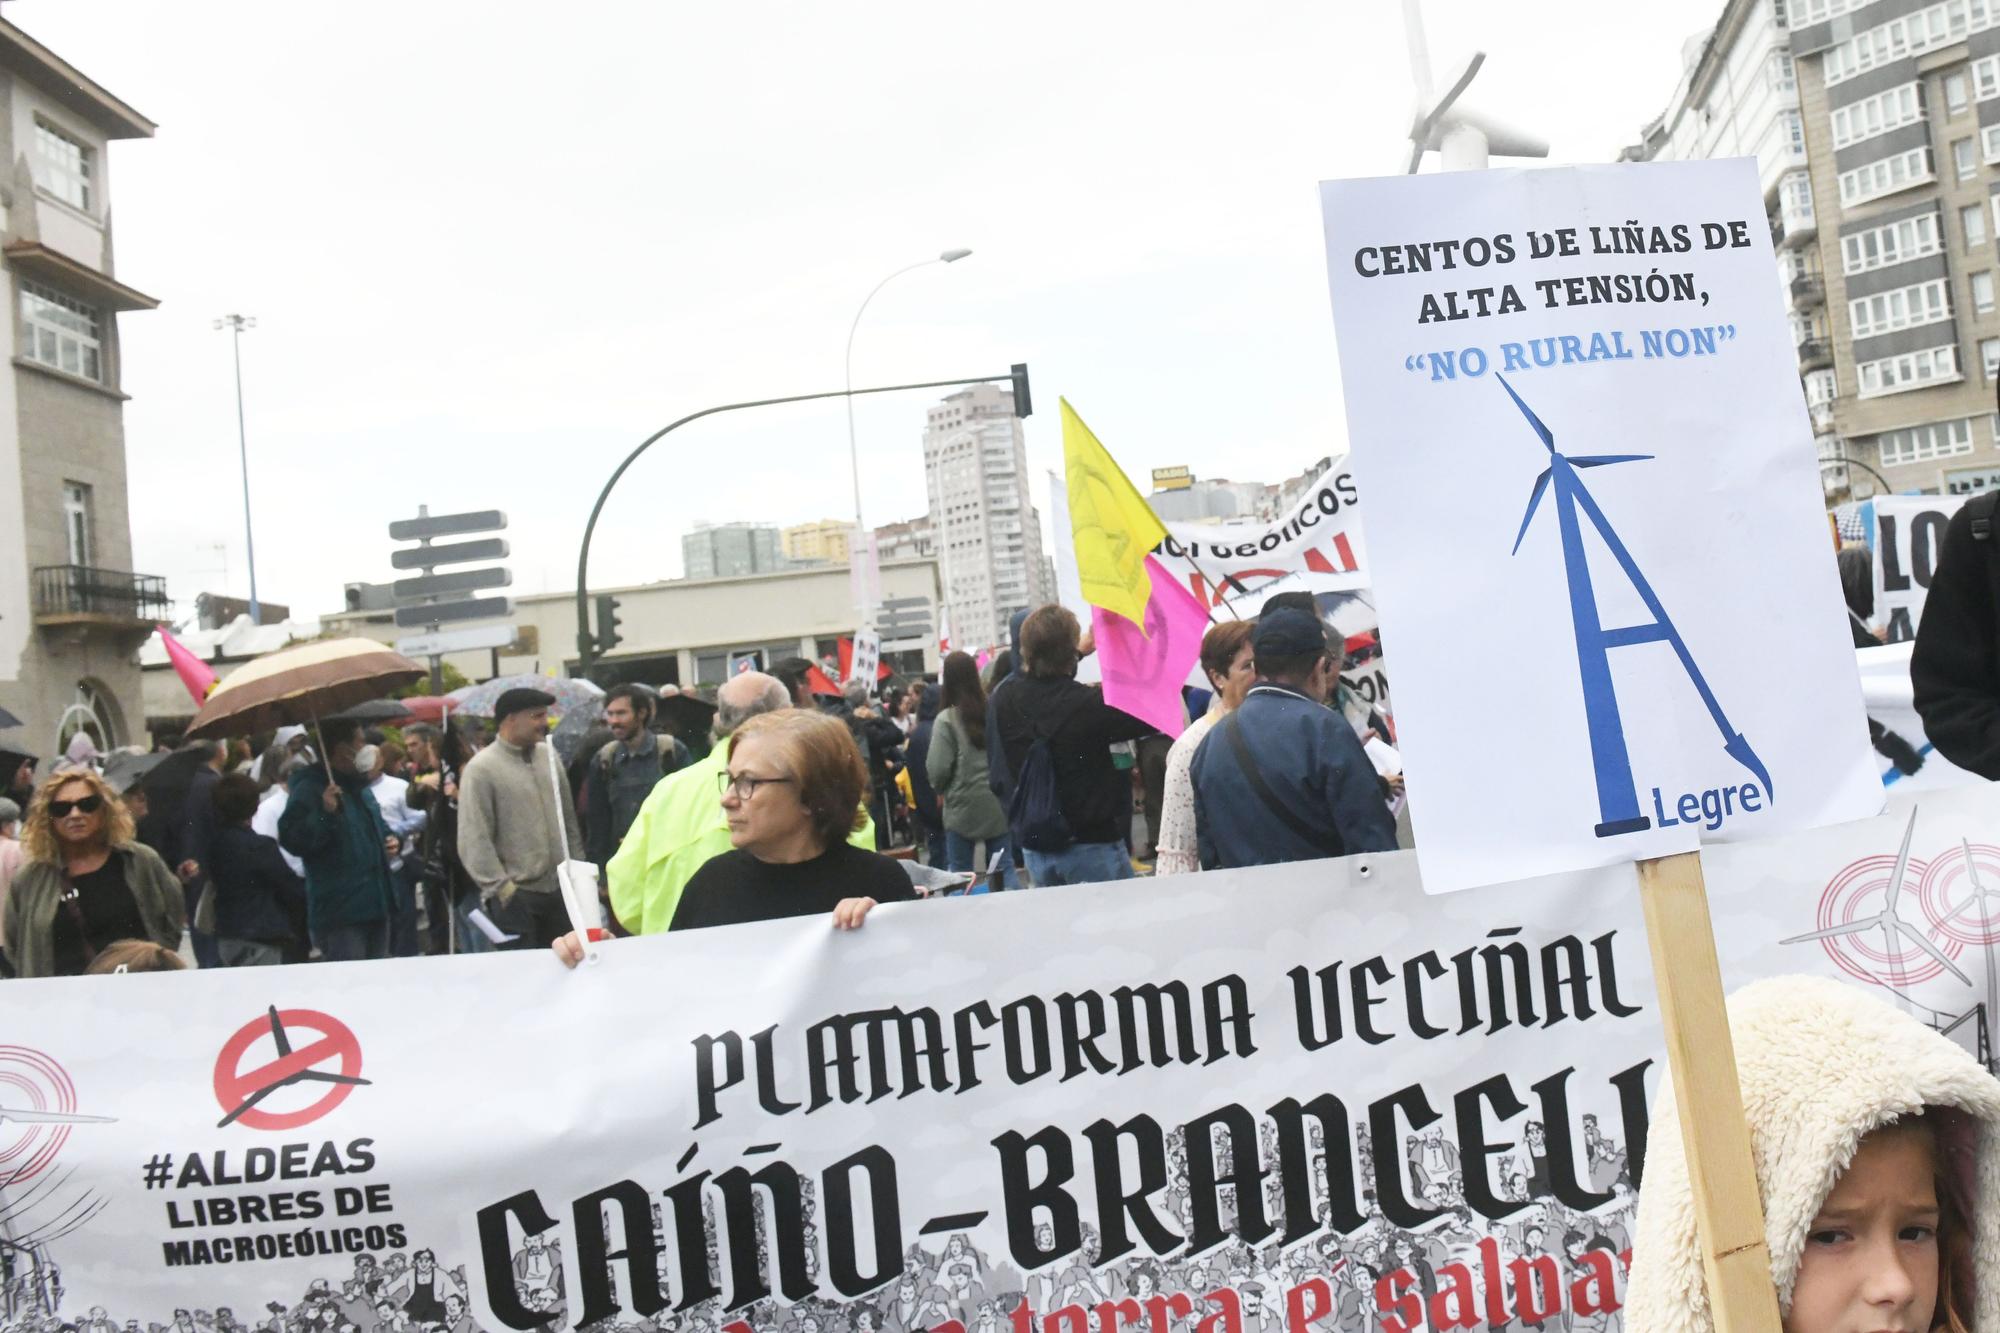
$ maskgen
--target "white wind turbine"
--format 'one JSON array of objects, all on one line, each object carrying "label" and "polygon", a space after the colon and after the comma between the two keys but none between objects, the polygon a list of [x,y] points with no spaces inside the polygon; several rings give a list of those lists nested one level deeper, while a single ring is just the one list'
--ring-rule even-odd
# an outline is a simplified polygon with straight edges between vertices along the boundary
[{"label": "white wind turbine", "polygon": [[1427,41],[1419,0],[1403,0],[1406,35],[1416,103],[1410,135],[1411,151],[1405,174],[1416,174],[1427,151],[1438,151],[1444,171],[1485,169],[1490,155],[1537,158],[1549,156],[1548,142],[1512,127],[1463,103],[1462,96],[1484,62],[1485,52],[1474,51],[1458,70],[1443,95],[1435,98]]},{"label": "white wind turbine", "polygon": [[1894,866],[1881,911],[1870,917],[1794,936],[1780,941],[1785,944],[1858,935],[1877,929],[1882,931],[1890,963],[1892,984],[1887,987],[1901,996],[1905,983],[1902,974],[1903,951],[1897,938],[1899,933],[1970,987],[1971,980],[1917,928],[1896,914],[1906,877],[1917,811],[1913,809]]}]

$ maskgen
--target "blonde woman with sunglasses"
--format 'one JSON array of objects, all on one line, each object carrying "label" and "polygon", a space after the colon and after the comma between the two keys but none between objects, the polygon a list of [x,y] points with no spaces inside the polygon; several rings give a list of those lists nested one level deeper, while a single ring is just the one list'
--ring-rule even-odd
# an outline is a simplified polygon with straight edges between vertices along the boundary
[{"label": "blonde woman with sunglasses", "polygon": [[170,950],[180,945],[185,908],[181,884],[159,855],[136,840],[131,814],[100,776],[86,769],[51,775],[34,793],[21,834],[26,860],[15,874],[5,929],[7,954],[21,978],[82,975],[101,952],[122,939],[148,940]]}]

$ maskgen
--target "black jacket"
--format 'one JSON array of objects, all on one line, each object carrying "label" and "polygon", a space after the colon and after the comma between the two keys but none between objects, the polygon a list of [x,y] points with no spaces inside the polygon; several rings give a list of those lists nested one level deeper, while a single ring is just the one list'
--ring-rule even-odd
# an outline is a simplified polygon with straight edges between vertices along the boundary
[{"label": "black jacket", "polygon": [[210,841],[210,874],[216,894],[216,936],[267,943],[287,943],[295,937],[295,921],[303,917],[306,908],[305,883],[285,862],[276,841],[242,826],[219,827]]},{"label": "black jacket", "polygon": [[1949,521],[1922,615],[1911,663],[1915,703],[1930,742],[1951,762],[1991,780],[2000,778],[2000,549],[2000,528],[1995,512],[2000,493],[1988,493],[1965,503]]},{"label": "black jacket", "polygon": [[1156,728],[1105,703],[1100,690],[1067,679],[1019,675],[993,694],[998,729],[988,735],[998,737],[1010,784],[1016,783],[1035,736],[1048,736],[1059,799],[1076,843],[1123,843],[1126,833],[1118,826],[1121,806],[1118,784],[1130,779],[1112,763],[1109,746],[1154,732]]}]

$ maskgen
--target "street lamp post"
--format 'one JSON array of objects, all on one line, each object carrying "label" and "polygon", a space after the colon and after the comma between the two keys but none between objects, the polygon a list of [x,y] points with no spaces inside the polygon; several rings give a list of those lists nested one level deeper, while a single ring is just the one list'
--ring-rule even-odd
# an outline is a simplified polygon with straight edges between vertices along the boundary
[{"label": "street lamp post", "polygon": [[253,624],[261,624],[261,612],[256,579],[247,454],[247,437],[244,414],[240,350],[240,337],[245,328],[255,328],[255,318],[232,313],[215,320],[213,326],[217,330],[228,328],[232,331],[232,345],[235,373],[236,400],[239,428],[239,454],[241,467],[249,588],[250,616]]},{"label": "street lamp post", "polygon": [[[862,495],[853,407],[852,370],[852,348],[861,318],[875,295],[897,277],[934,263],[952,264],[968,256],[973,252],[965,248],[947,249],[934,258],[918,262],[892,272],[875,285],[861,303],[851,324],[845,352],[845,383],[847,395],[847,414],[855,516],[855,541],[863,541],[864,528]],[[860,552],[850,550],[850,559],[860,559]]]},{"label": "street lamp post", "polygon": [[647,437],[623,459],[606,482],[592,508],[580,543],[575,592],[579,675],[587,675],[598,650],[597,635],[592,633],[588,613],[588,564],[590,548],[596,524],[615,485],[641,454],[670,432],[698,419],[724,412],[837,397],[847,397],[942,387],[952,387],[1000,381],[1010,383],[1017,404],[1029,403],[1028,366],[1017,362],[1007,373],[947,380],[814,393],[719,405],[686,415]]}]

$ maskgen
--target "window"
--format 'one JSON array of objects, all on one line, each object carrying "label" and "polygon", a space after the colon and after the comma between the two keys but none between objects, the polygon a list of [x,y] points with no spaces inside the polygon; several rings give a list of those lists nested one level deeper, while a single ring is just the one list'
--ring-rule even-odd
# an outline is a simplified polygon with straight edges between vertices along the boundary
[{"label": "window", "polygon": [[1806,151],[1805,139],[1802,118],[1799,113],[1787,111],[1783,115],[1783,125],[1789,150],[1794,156],[1802,156]]},{"label": "window", "polygon": [[1948,345],[1861,363],[1858,367],[1859,397],[1871,397],[1908,391],[1930,384],[1956,381],[1962,378],[1958,368],[1955,346]]},{"label": "window", "polygon": [[1790,91],[1796,88],[1796,78],[1792,58],[1788,52],[1782,49],[1773,52],[1769,60],[1769,79],[1772,87],[1778,91]]},{"label": "window", "polygon": [[1985,209],[1979,205],[1969,205],[1960,210],[1965,249],[1968,254],[1985,243],[1987,233]]},{"label": "window", "polygon": [[88,567],[91,563],[91,487],[82,483],[64,482],[62,488],[64,523],[68,564]]},{"label": "window", "polygon": [[1938,253],[1943,249],[1938,214],[1926,213],[1919,216],[1843,237],[1843,271],[1851,275]]},{"label": "window", "polygon": [[[1894,18],[1860,32],[1827,50],[1823,62],[1826,85],[1831,86],[1881,65],[1961,40],[1969,33],[1991,29],[2000,15],[1993,0],[1941,0],[1913,13]],[[1863,8],[1850,2],[1846,9]]]},{"label": "window", "polygon": [[1951,117],[1965,113],[1969,104],[1969,93],[1967,77],[1964,72],[1953,72],[1945,77],[1943,84],[1948,113]]},{"label": "window", "polygon": [[1833,110],[1830,118],[1835,148],[1842,148],[1922,120],[1924,113],[1920,83],[1910,82]]},{"label": "window", "polygon": [[1981,341],[1979,345],[1982,360],[1983,372],[1986,382],[1991,383],[1995,382],[1996,372],[2000,372],[2000,338],[1988,338]]},{"label": "window", "polygon": [[[1929,147],[1920,147],[1873,162],[1838,176],[1842,205],[1852,205],[1888,195],[1933,179],[1935,174]],[[1969,148],[1970,139],[1960,142]]]},{"label": "window", "polygon": [[39,284],[23,280],[20,285],[23,328],[22,343],[23,355],[42,364],[88,379],[102,381],[100,326],[98,310]]},{"label": "window", "polygon": [[1956,139],[1951,146],[1957,178],[1961,181],[1969,180],[1977,173],[1977,156],[1972,138]]},{"label": "window", "polygon": [[79,141],[59,130],[38,115],[35,121],[37,154],[40,169],[36,172],[37,183],[60,200],[82,210],[91,209],[91,150]]},{"label": "window", "polygon": [[2000,96],[2000,56],[1988,56],[1972,63],[1972,73],[1975,99],[1979,101],[1991,100]]},{"label": "window", "polygon": [[1951,316],[1947,280],[1936,279],[1910,286],[1852,300],[1848,305],[1852,336],[1860,338],[1938,322]]},{"label": "window", "polygon": [[1885,433],[1877,437],[1877,445],[1883,466],[1896,466],[1972,452],[1970,418],[1932,423]]},{"label": "window", "polygon": [[1992,313],[1995,303],[1994,274],[1989,270],[1971,274],[1970,284],[1975,311],[1982,314]]}]

